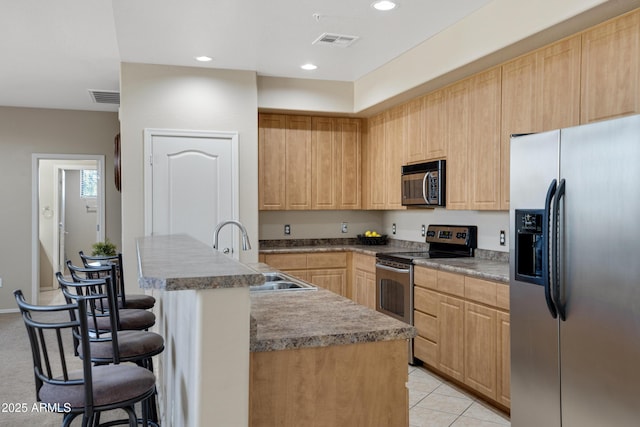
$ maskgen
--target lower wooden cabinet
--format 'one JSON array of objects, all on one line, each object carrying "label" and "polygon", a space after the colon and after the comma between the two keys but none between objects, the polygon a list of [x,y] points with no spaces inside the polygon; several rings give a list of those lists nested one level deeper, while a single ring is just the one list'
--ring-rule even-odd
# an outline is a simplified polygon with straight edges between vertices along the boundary
[{"label": "lower wooden cabinet", "polygon": [[352,266],[353,276],[352,280],[353,286],[351,298],[357,303],[375,310],[376,302],[376,285],[375,256],[368,255],[357,253],[353,253],[352,258]]},{"label": "lower wooden cabinet", "polygon": [[507,408],[510,408],[510,359],[508,285],[476,278],[417,266],[415,270],[414,281],[414,318],[418,335],[414,340],[414,356],[432,368],[456,380],[489,399]]},{"label": "lower wooden cabinet", "polygon": [[323,252],[319,253],[299,253],[277,254],[265,254],[263,262],[292,276],[299,278],[343,296],[347,296],[347,269],[348,265],[346,252]]}]

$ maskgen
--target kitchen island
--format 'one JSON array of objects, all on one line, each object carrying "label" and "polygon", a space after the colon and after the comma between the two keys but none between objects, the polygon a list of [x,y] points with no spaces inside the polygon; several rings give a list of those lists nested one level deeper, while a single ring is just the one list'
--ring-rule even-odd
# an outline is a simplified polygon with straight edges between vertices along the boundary
[{"label": "kitchen island", "polygon": [[165,337],[166,349],[160,356],[157,371],[163,424],[175,426],[230,425],[336,426],[349,425],[408,425],[407,358],[407,339],[415,335],[414,328],[322,289],[308,291],[249,293],[249,286],[262,283],[264,265],[244,265],[187,236],[155,236],[138,239],[140,286],[152,289],[158,298],[157,310],[159,332]]}]

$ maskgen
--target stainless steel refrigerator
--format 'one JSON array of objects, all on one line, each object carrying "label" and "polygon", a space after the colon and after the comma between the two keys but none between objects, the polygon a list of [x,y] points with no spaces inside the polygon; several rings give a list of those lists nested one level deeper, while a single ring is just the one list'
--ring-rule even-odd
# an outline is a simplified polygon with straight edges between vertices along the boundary
[{"label": "stainless steel refrigerator", "polygon": [[565,427],[640,426],[640,115],[548,132],[511,137],[510,213],[511,406],[511,424],[515,427]]}]

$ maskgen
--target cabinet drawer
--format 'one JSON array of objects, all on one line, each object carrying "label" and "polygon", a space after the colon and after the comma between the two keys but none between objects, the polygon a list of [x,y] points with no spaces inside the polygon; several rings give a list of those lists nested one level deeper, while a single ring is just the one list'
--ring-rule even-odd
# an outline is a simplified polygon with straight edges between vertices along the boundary
[{"label": "cabinet drawer", "polygon": [[497,307],[506,310],[510,310],[510,305],[509,284],[497,284],[497,304],[496,302]]},{"label": "cabinet drawer", "polygon": [[352,258],[353,268],[366,271],[370,273],[375,274],[376,270],[375,263],[376,265],[376,261],[374,256],[365,255],[357,253],[354,253]]},{"label": "cabinet drawer", "polygon": [[413,342],[414,346],[414,356],[421,360],[425,363],[434,367],[438,367],[437,358],[437,353],[438,351],[437,344],[421,337],[415,337]]},{"label": "cabinet drawer", "polygon": [[418,287],[414,287],[414,308],[432,316],[437,317],[438,299],[437,294],[428,290]]},{"label": "cabinet drawer", "polygon": [[272,267],[282,270],[289,269],[306,269],[307,265],[307,254],[265,254],[265,263]]},{"label": "cabinet drawer", "polygon": [[437,271],[437,284],[438,290],[447,293],[454,295],[464,297],[465,276],[459,274],[451,273],[443,271]]},{"label": "cabinet drawer", "polygon": [[495,307],[497,303],[497,283],[471,277],[465,277],[465,291],[464,296],[468,299],[477,302],[483,303]]},{"label": "cabinet drawer", "polygon": [[415,267],[414,272],[414,285],[436,290],[437,288],[437,271],[426,268],[420,267]]},{"label": "cabinet drawer", "polygon": [[436,317],[428,315],[418,311],[414,311],[414,323],[419,335],[431,341],[436,342],[438,341],[438,326]]},{"label": "cabinet drawer", "polygon": [[347,256],[346,252],[333,252],[329,253],[320,253],[308,254],[307,259],[307,268],[333,268],[335,267],[339,268],[341,267],[346,268],[347,264]]}]

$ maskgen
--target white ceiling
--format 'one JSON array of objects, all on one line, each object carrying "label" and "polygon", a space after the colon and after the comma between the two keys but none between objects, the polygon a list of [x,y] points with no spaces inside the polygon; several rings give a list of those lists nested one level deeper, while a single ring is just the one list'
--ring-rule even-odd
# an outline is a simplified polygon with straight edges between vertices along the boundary
[{"label": "white ceiling", "polygon": [[[10,106],[108,111],[117,111],[117,106],[93,103],[88,90],[119,90],[119,62],[131,62],[248,70],[255,70],[259,75],[330,80],[354,81],[487,4],[490,0],[397,0],[399,7],[388,13],[379,12],[370,7],[372,0],[184,0],[0,0],[0,106]],[[358,36],[358,40],[347,48],[311,44],[324,32]],[[300,70],[300,64],[314,62],[319,68],[311,72]],[[194,56],[211,55],[214,61],[207,63],[195,62]]]}]

